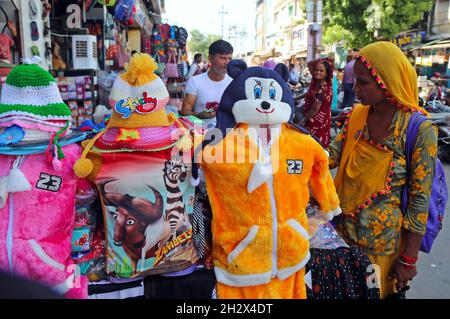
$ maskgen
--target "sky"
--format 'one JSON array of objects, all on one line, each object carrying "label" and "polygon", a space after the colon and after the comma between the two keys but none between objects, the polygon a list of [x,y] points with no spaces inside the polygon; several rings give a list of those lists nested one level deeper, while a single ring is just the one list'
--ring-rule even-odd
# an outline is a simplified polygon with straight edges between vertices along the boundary
[{"label": "sky", "polygon": [[[224,39],[232,43],[235,48],[235,52],[246,51],[254,51],[254,45],[256,10],[256,0],[165,0],[165,7],[166,13],[162,15],[164,21],[172,25],[182,26],[189,31],[196,28],[205,34],[222,34],[222,17],[219,13],[222,9],[222,5],[226,14],[222,15],[224,24],[223,31]],[[241,36],[229,39],[230,31],[230,26],[237,25],[236,32],[246,32],[247,34],[241,38]]]}]

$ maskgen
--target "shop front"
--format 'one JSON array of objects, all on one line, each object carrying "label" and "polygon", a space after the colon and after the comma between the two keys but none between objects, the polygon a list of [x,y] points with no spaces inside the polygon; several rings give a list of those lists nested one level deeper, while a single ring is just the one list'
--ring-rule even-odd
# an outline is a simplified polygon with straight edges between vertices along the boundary
[{"label": "shop front", "polygon": [[436,35],[434,36],[430,36],[424,31],[417,31],[413,32],[406,32],[390,40],[404,51],[408,59],[415,67],[420,80],[419,85],[427,87],[427,79],[434,77],[438,72],[443,84],[448,87],[450,86],[450,82],[448,79],[450,76],[449,62],[450,50],[450,38]]},{"label": "shop front", "polygon": [[39,56],[38,64],[45,69],[49,69],[51,65],[51,49],[49,29],[50,22],[49,17],[51,6],[48,1],[36,1],[0,0],[0,88],[12,68],[20,63],[22,59],[30,59],[34,56]]}]

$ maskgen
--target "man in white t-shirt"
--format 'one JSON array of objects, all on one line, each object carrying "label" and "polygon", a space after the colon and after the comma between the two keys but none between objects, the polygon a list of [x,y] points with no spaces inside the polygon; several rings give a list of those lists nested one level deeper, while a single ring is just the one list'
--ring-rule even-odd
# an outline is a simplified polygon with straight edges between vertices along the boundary
[{"label": "man in white t-shirt", "polygon": [[223,40],[219,40],[212,43],[209,48],[209,54],[208,58],[211,64],[211,66],[208,71],[199,75],[192,77],[187,83],[185,91],[185,96],[181,111],[182,115],[194,115],[205,121],[208,127],[211,127],[215,122],[216,111],[206,111],[218,105],[224,91],[232,80],[227,74],[227,63],[232,59],[233,48],[230,43]]}]

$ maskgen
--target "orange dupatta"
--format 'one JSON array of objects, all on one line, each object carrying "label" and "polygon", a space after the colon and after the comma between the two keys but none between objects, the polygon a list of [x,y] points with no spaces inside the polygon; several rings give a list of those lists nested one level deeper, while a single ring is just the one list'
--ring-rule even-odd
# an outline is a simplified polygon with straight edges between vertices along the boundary
[{"label": "orange dupatta", "polygon": [[361,210],[369,206],[378,195],[388,194],[390,191],[389,174],[390,176],[393,160],[393,152],[385,148],[379,148],[372,143],[363,139],[362,131],[366,122],[368,112],[370,107],[361,105],[357,105],[352,112],[347,128],[347,134],[338,171],[334,181],[340,201],[340,206],[344,214],[351,215],[356,215]]}]

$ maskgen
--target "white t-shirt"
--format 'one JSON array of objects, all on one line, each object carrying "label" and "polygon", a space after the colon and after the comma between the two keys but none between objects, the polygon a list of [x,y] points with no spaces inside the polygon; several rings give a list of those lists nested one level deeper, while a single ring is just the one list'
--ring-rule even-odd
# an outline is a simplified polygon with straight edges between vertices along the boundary
[{"label": "white t-shirt", "polygon": [[232,80],[232,78],[226,74],[224,79],[220,81],[214,81],[210,79],[207,72],[198,75],[193,77],[188,81],[186,86],[185,93],[188,94],[195,95],[197,98],[194,107],[194,112],[197,113],[202,112],[205,108],[206,103],[211,102],[215,102],[219,103],[223,93],[226,88]]},{"label": "white t-shirt", "polygon": [[199,66],[195,61],[190,67],[188,74],[186,76],[186,80],[188,80],[192,77],[193,77],[195,73],[196,73],[199,68]]}]

